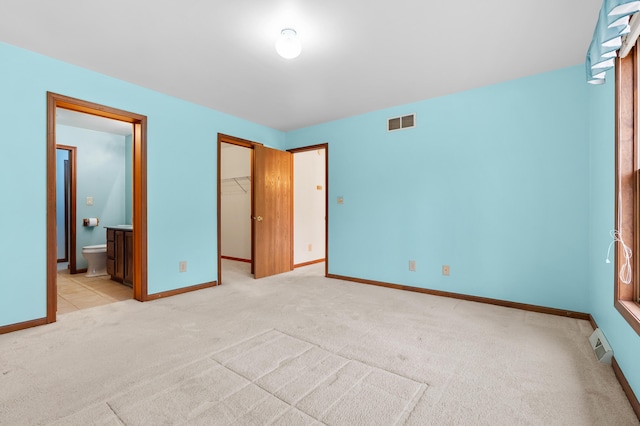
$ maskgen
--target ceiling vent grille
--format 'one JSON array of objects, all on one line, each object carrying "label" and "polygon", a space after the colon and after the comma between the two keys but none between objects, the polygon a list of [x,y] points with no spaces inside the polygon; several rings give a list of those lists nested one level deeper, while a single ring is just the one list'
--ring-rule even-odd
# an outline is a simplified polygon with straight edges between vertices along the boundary
[{"label": "ceiling vent grille", "polygon": [[390,118],[388,121],[387,129],[389,132],[399,130],[415,127],[416,123],[416,113],[408,115],[403,116]]}]

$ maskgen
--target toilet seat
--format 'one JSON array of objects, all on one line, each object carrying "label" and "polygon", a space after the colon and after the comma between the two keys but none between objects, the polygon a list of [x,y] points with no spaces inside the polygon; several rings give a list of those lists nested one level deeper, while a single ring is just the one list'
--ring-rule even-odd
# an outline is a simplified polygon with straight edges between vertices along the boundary
[{"label": "toilet seat", "polygon": [[85,253],[93,253],[106,252],[107,245],[105,244],[100,244],[96,245],[86,246],[82,248],[82,252]]}]

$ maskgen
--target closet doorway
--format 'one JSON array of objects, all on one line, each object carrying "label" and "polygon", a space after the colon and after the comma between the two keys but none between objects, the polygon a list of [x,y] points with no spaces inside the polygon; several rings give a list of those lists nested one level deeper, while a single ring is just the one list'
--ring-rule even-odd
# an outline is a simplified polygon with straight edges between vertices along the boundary
[{"label": "closet doorway", "polygon": [[56,111],[60,109],[78,112],[100,117],[109,118],[131,124],[133,128],[132,141],[132,163],[133,257],[133,297],[140,301],[148,300],[147,281],[147,235],[146,220],[147,212],[146,167],[146,116],[141,115],[57,94],[48,92],[47,97],[47,323],[55,322],[57,309],[57,229],[56,218],[57,214],[56,197]]},{"label": "closet doorway", "polygon": [[252,244],[251,227],[252,197],[253,193],[252,184],[252,149],[245,146],[221,142],[220,191],[221,199],[220,208],[221,232],[220,236],[221,242],[221,255],[223,259],[252,264]]},{"label": "closet doorway", "polygon": [[[218,133],[217,191],[218,219],[218,284],[222,284],[222,257],[239,257],[223,251],[229,247],[226,243],[223,250],[223,220],[234,213],[223,213],[225,200],[222,199],[223,186],[228,189],[235,185],[249,200],[245,200],[244,205],[250,204],[250,210],[244,209],[235,213],[245,229],[250,229],[250,258],[251,266],[250,271],[256,279],[289,271],[293,268],[292,257],[292,155],[288,152],[265,147],[261,144]],[[250,161],[248,176],[246,163],[237,171],[228,171],[223,151],[229,151],[225,144],[248,149]],[[241,256],[246,257],[246,248]]]}]

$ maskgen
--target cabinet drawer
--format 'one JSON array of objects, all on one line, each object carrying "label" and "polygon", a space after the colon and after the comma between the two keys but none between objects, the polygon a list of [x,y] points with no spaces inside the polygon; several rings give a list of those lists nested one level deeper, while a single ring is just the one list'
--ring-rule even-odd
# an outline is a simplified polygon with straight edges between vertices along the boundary
[{"label": "cabinet drawer", "polygon": [[107,274],[111,275],[115,275],[115,260],[113,259],[107,259],[106,262],[106,266]]},{"label": "cabinet drawer", "polygon": [[113,259],[115,256],[115,243],[112,241],[107,241],[107,248],[106,255],[108,259]]}]

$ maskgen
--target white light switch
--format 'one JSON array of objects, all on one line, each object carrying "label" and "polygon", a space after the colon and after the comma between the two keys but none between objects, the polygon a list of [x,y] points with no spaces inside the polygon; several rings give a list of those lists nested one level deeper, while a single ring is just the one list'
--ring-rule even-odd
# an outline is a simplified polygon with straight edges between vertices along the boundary
[{"label": "white light switch", "polygon": [[88,206],[92,206],[93,204],[93,197],[86,197],[86,205]]}]

